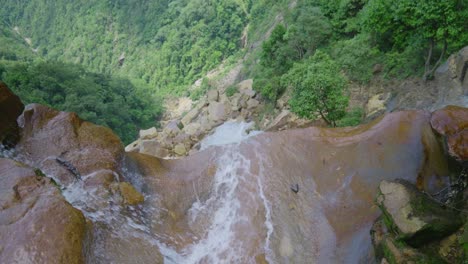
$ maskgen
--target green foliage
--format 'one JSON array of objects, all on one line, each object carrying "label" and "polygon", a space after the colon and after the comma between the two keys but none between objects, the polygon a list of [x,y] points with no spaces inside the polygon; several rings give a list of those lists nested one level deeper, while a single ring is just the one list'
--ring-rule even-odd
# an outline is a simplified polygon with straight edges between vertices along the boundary
[{"label": "green foliage", "polygon": [[207,91],[213,88],[210,83],[208,78],[203,78],[200,87],[197,88],[190,93],[190,98],[195,101],[200,99],[201,97],[207,93]]},{"label": "green foliage", "polygon": [[41,62],[34,63],[17,63],[6,66],[5,71],[0,78],[21,98],[24,103],[39,103],[51,106],[59,110],[76,112],[84,119],[98,124],[110,127],[127,143],[135,139],[140,128],[153,126],[162,111],[162,105],[160,99],[154,97],[146,90],[142,88],[138,89],[127,79],[112,77],[102,74],[91,73],[78,66],[63,63]]},{"label": "green foliage", "polygon": [[[427,49],[424,78],[431,77],[437,67],[446,54],[446,51],[451,52],[453,47],[457,50],[468,41],[468,34],[466,30],[466,22],[468,19],[468,5],[466,1],[452,0],[443,1],[437,0],[400,0],[396,1],[374,0],[370,0],[366,6],[363,21],[366,30],[375,34],[384,48],[391,49],[395,51],[404,51],[408,46],[413,45],[422,50]],[[437,47],[440,47],[438,60],[434,62],[434,55]],[[466,42],[459,42],[463,40]]]},{"label": "green foliage", "polygon": [[294,50],[287,43],[286,32],[287,34],[286,28],[282,24],[278,24],[273,30],[269,39],[263,43],[262,48],[261,62],[262,66],[272,69],[274,74],[280,74],[284,73],[292,66],[294,55]]},{"label": "green foliage", "polygon": [[253,85],[253,89],[258,92],[266,99],[271,102],[276,102],[277,98],[284,92],[284,86],[282,86],[280,81],[280,77],[276,76],[272,76],[268,74],[268,70],[265,70],[266,75],[262,76],[258,76],[258,78],[254,79]]},{"label": "green foliage", "polygon": [[225,92],[228,97],[230,97],[234,95],[234,94],[238,92],[238,90],[237,86],[233,85],[232,85],[228,87]]},{"label": "green foliage", "polygon": [[364,34],[360,34],[353,38],[338,41],[333,45],[331,47],[331,54],[344,71],[349,79],[361,83],[367,83],[372,77],[372,72],[373,66],[383,60],[382,56],[378,49],[372,46],[368,35]]},{"label": "green foliage", "polygon": [[364,116],[364,110],[360,107],[356,107],[347,112],[346,113],[343,118],[342,118],[336,122],[337,126],[340,127],[356,126],[360,124],[361,124],[362,121]]},{"label": "green foliage", "polygon": [[[95,0],[59,1],[20,1],[0,0],[0,15],[11,28],[17,26],[22,36],[31,38],[33,48],[38,48],[38,53],[48,59],[80,64],[91,71],[123,76],[132,80],[142,79],[159,94],[182,94],[192,82],[239,50],[241,33],[247,23],[250,1],[238,0],[179,0],[175,1],[165,0],[133,0],[99,1]],[[125,58],[122,66],[119,66],[119,58],[123,53]]]},{"label": "green foliage", "polygon": [[461,6],[463,1],[453,0],[442,1],[436,0],[400,0],[396,1],[370,0],[366,7],[366,11],[364,19],[364,24],[368,30],[376,33],[383,34],[391,32],[391,36],[386,39],[391,41],[397,47],[401,48],[408,44],[411,38],[415,36],[419,36],[425,39],[432,39],[435,41],[450,41],[457,38],[464,33],[464,24],[466,21],[466,10],[460,9],[467,6]]},{"label": "green foliage", "polygon": [[330,125],[336,126],[336,122],[345,116],[346,108],[348,105],[349,98],[343,94],[346,87],[346,80],[340,73],[340,69],[337,63],[330,58],[325,52],[317,51],[311,58],[301,63],[298,63],[281,79],[285,86],[292,86],[294,90],[290,103],[292,111],[302,117],[313,119],[320,116]]}]

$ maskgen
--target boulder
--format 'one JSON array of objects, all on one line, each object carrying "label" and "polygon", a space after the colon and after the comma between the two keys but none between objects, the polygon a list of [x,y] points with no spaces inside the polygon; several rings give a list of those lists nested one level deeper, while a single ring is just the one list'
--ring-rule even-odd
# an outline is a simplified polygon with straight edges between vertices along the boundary
[{"label": "boulder", "polygon": [[228,111],[226,108],[225,104],[216,102],[212,102],[208,107],[208,117],[210,121],[216,122],[220,122],[226,120],[227,117],[229,112]]},{"label": "boulder", "polygon": [[141,139],[137,139],[137,140],[131,143],[125,147],[125,151],[128,152],[139,152],[140,148]]},{"label": "boulder", "polygon": [[46,170],[51,169],[44,164],[57,164],[53,166],[60,166],[66,170],[54,170],[54,172],[64,175],[52,174],[58,178],[69,178],[69,182],[73,182],[76,178],[76,174],[85,175],[104,169],[115,171],[119,171],[121,158],[123,157],[124,151],[122,143],[119,138],[108,128],[90,123],[82,120],[74,113],[69,113],[57,111],[42,105],[34,104],[27,105],[22,115],[18,118],[18,122],[21,128],[21,139],[18,143],[16,148],[19,153],[28,153],[28,159],[32,164],[36,164],[48,174]]},{"label": "boulder", "polygon": [[385,225],[383,218],[379,218],[374,224],[370,232],[373,246],[377,263],[407,264],[410,263],[438,263],[436,262],[428,262],[431,258],[415,249],[399,241],[389,231]]},{"label": "boulder", "polygon": [[286,126],[291,116],[291,112],[288,110],[283,110],[268,126],[266,129],[266,131],[276,131],[285,126]]},{"label": "boulder", "polygon": [[449,68],[451,75],[452,79],[455,79],[461,83],[465,85],[468,84],[468,82],[466,82],[468,70],[468,46],[466,46],[457,53],[450,56],[448,60]]},{"label": "boulder", "polygon": [[24,106],[19,97],[12,93],[4,83],[0,81],[0,145],[13,146],[18,142],[19,138],[19,130],[18,126],[17,121],[18,116],[23,112]]},{"label": "boulder", "polygon": [[58,189],[49,178],[45,177],[44,174],[25,165],[8,159],[0,159],[0,263],[84,263],[83,248],[83,241],[85,237],[85,219],[82,213],[69,204],[63,197]]},{"label": "boulder", "polygon": [[184,144],[182,143],[177,144],[174,148],[174,153],[180,156],[185,156],[187,154],[187,150]]},{"label": "boulder", "polygon": [[173,137],[177,135],[181,131],[180,129],[180,125],[181,123],[177,120],[170,120],[166,125],[163,130],[163,133],[171,137]]},{"label": "boulder", "polygon": [[391,98],[391,93],[381,93],[383,94],[379,94],[375,95],[369,99],[366,108],[366,114],[368,119],[372,119],[386,112],[387,108],[386,106],[388,102]]},{"label": "boulder", "polygon": [[253,79],[248,79],[243,81],[238,84],[239,92],[246,95],[250,98],[253,98],[256,94],[256,93],[253,89]]},{"label": "boulder", "polygon": [[201,127],[200,123],[191,123],[184,127],[184,131],[187,135],[191,136],[195,136],[196,135],[200,132],[201,128]]},{"label": "boulder", "polygon": [[182,118],[181,122],[185,128],[185,126],[186,126],[196,118],[199,114],[199,109],[197,108],[195,108],[190,111]]},{"label": "boulder", "polygon": [[169,154],[168,150],[161,145],[162,144],[155,140],[142,140],[140,144],[139,153],[145,154],[161,158],[167,157]]},{"label": "boulder", "polygon": [[435,239],[441,238],[458,229],[462,223],[456,212],[443,207],[437,202],[421,192],[412,184],[404,180],[397,180],[393,181],[382,181],[379,186],[379,191],[376,202],[383,212],[385,222],[390,224],[388,227],[399,235],[399,238],[413,246],[419,246]]},{"label": "boulder", "polygon": [[237,111],[241,108],[240,104],[241,94],[237,93],[235,94],[230,98],[231,110],[233,111]]},{"label": "boulder", "polygon": [[212,102],[217,102],[219,99],[219,94],[218,90],[214,89],[207,91],[207,98],[210,104]]},{"label": "boulder", "polygon": [[146,130],[140,130],[139,133],[139,138],[142,139],[152,139],[157,137],[158,135],[157,129],[154,127],[153,127]]},{"label": "boulder", "polygon": [[446,139],[449,154],[457,160],[461,162],[468,162],[468,108],[456,106],[448,106],[434,112],[431,117],[431,126],[437,133]]},{"label": "boulder", "polygon": [[255,99],[249,99],[247,102],[247,108],[248,110],[252,110],[258,107],[259,105],[259,101],[258,101]]},{"label": "boulder", "polygon": [[144,196],[137,191],[130,183],[126,182],[120,182],[119,185],[119,189],[120,193],[122,196],[124,204],[129,205],[137,205],[144,202]]}]

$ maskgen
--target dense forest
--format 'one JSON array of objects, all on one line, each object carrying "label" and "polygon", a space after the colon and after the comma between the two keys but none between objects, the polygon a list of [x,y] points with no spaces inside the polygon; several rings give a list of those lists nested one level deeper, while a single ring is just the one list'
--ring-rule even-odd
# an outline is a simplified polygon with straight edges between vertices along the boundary
[{"label": "dense forest", "polygon": [[466,25],[468,18],[468,5],[466,1],[458,0],[441,1],[437,0],[400,0],[396,1],[374,0],[317,0],[315,1],[297,1],[295,8],[284,8],[282,12],[284,19],[277,24],[257,56],[261,62],[251,61],[251,75],[254,79],[254,88],[263,94],[267,100],[274,102],[288,88],[293,88],[293,96],[290,102],[293,111],[301,116],[309,118],[321,117],[331,125],[355,125],[359,119],[348,115],[359,115],[359,109],[353,109],[346,114],[347,104],[346,85],[351,82],[362,84],[368,83],[372,77],[375,65],[382,65],[385,78],[405,78],[411,76],[420,76],[426,80],[432,79],[435,70],[448,55],[468,44],[468,31]]},{"label": "dense forest", "polygon": [[21,1],[1,0],[0,15],[11,28],[16,28],[20,35],[31,39],[31,47],[37,50],[38,54],[50,60],[57,60],[80,64],[89,70],[143,80],[161,94],[166,93],[176,94],[188,84],[200,77],[202,73],[217,66],[220,62],[239,50],[241,33],[247,22],[248,3],[241,0],[179,0],[175,1],[163,0],[152,1],[148,0],[138,1],[133,0],[103,1]]},{"label": "dense forest", "polygon": [[[38,102],[51,105],[62,110],[75,111],[88,120],[111,127],[127,142],[135,136],[138,129],[154,125],[162,111],[160,98],[166,96],[190,95],[188,87],[222,62],[235,61],[239,58],[245,58],[244,76],[254,78],[254,88],[262,94],[265,100],[274,103],[286,90],[291,89],[293,94],[290,104],[293,111],[303,117],[312,118],[320,116],[331,125],[354,125],[360,114],[359,109],[348,109],[347,87],[351,82],[366,84],[371,78],[374,65],[382,65],[384,78],[401,78],[416,76],[430,80],[437,66],[450,54],[468,43],[466,24],[468,13],[467,3],[463,0],[399,0],[395,1],[375,0],[291,0],[260,1],[246,0],[176,0],[52,1],[0,0],[0,78],[4,81],[27,102]],[[200,94],[192,94],[193,99]]]}]

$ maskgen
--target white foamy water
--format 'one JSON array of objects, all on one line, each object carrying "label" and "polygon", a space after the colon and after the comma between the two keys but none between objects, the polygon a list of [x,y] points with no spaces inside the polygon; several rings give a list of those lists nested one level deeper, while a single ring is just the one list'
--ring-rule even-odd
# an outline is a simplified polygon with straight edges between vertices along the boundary
[{"label": "white foamy water", "polygon": [[[243,156],[240,149],[239,143],[254,135],[259,134],[260,131],[246,132],[253,127],[254,123],[234,122],[227,122],[216,129],[214,133],[203,140],[201,149],[205,149],[211,146],[223,146],[221,155],[216,162],[217,170],[214,177],[213,189],[210,197],[205,201],[197,200],[188,211],[189,224],[197,226],[207,221],[209,224],[201,236],[201,239],[185,248],[182,252],[178,253],[174,251],[165,253],[173,253],[166,256],[166,262],[173,263],[193,264],[202,263],[255,263],[254,259],[245,252],[252,249],[245,245],[255,238],[240,238],[238,233],[248,233],[251,227],[252,215],[247,212],[253,203],[259,206],[269,206],[263,193],[262,184],[259,177],[256,181],[252,181],[251,166],[251,161]],[[268,247],[268,240],[273,230],[269,208],[265,208],[266,213],[265,232],[266,240],[263,248]],[[242,185],[256,183],[257,192],[246,195],[242,193]]]},{"label": "white foamy water", "polygon": [[239,143],[244,140],[252,136],[257,135],[261,133],[261,131],[253,131],[255,123],[253,122],[248,123],[244,122],[228,121],[215,129],[214,133],[208,136],[201,141],[201,146],[200,150],[203,150],[211,146],[218,146],[236,143]]}]

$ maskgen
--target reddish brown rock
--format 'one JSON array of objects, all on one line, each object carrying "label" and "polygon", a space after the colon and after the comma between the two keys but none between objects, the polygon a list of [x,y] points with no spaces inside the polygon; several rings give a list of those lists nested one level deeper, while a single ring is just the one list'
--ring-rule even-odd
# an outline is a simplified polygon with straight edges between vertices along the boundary
[{"label": "reddish brown rock", "polygon": [[40,172],[8,159],[0,159],[0,263],[83,263],[83,241],[85,234],[85,220],[81,212],[70,205],[61,195],[59,190],[53,185],[49,179],[42,176]]},{"label": "reddish brown rock", "polygon": [[12,93],[4,83],[0,81],[0,143],[5,145],[10,146],[14,145],[19,139],[19,131],[17,123],[17,119],[19,115],[23,112],[24,106],[19,97]]},{"label": "reddish brown rock", "polygon": [[[124,152],[122,143],[118,137],[108,128],[96,125],[82,120],[74,113],[60,112],[44,106],[36,104],[32,104],[27,106],[23,114],[19,119],[20,126],[22,127],[22,137],[17,147],[18,151],[22,153],[27,153],[28,160],[45,171],[47,175],[53,175],[58,179],[63,180],[62,184],[67,184],[73,181],[78,177],[73,171],[78,173],[82,176],[92,173],[98,170],[107,170],[118,171],[120,160]],[[41,166],[44,163],[48,165]]]},{"label": "reddish brown rock", "polygon": [[456,106],[448,106],[444,108],[436,111],[432,114],[431,121],[432,128],[439,134],[446,137],[449,154],[459,161],[464,162],[468,161],[468,108]]},{"label": "reddish brown rock", "polygon": [[[340,263],[344,262],[357,263],[364,260],[365,254],[371,247],[369,229],[379,213],[374,201],[378,184],[385,179],[404,178],[426,189],[442,183],[448,172],[446,159],[430,126],[430,113],[422,111],[409,111],[389,114],[373,123],[353,128],[330,129],[314,127],[273,133],[264,133],[237,145],[207,149],[181,160],[162,160],[135,153],[129,153],[128,166],[136,169],[143,177],[148,194],[156,194],[158,198],[151,203],[162,211],[154,220],[153,232],[161,235],[165,242],[181,252],[204,239],[211,228],[210,224],[220,205],[215,203],[232,191],[232,196],[227,201],[235,201],[226,214],[231,214],[235,217],[242,216],[242,220],[230,227],[232,236],[229,241],[223,241],[227,246],[216,254],[229,254],[234,246],[238,253],[236,261],[247,263],[263,253],[268,230],[266,225],[267,217],[274,228],[268,242],[271,250],[265,259],[295,263]],[[297,192],[291,191],[291,184],[299,186]],[[201,209],[196,218],[191,214]],[[237,184],[234,190],[229,189],[232,184]],[[268,215],[265,203],[269,209]]]},{"label": "reddish brown rock", "polygon": [[123,182],[119,183],[119,189],[124,201],[124,204],[131,205],[136,205],[144,202],[144,196],[137,191],[130,183],[126,182]]}]

